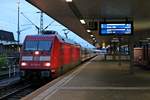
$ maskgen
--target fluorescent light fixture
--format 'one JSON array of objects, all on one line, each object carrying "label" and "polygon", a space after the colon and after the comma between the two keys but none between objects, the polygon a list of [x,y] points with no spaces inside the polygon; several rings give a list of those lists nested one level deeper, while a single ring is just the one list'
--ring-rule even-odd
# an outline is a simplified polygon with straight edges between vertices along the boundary
[{"label": "fluorescent light fixture", "polygon": [[96,40],[96,38],[93,38],[93,40]]},{"label": "fluorescent light fixture", "polygon": [[94,37],[94,35],[89,35],[92,37]]},{"label": "fluorescent light fixture", "polygon": [[91,30],[87,30],[87,32],[91,32]]},{"label": "fluorescent light fixture", "polygon": [[82,24],[86,24],[85,20],[81,19],[80,21]]},{"label": "fluorescent light fixture", "polygon": [[72,2],[72,0],[66,0],[66,2]]}]

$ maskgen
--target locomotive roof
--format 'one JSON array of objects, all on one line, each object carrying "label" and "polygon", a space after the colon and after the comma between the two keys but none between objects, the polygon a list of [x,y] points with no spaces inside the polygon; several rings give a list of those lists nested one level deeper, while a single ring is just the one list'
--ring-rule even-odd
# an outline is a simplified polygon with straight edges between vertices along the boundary
[{"label": "locomotive roof", "polygon": [[47,34],[45,35],[27,35],[26,38],[27,39],[35,40],[35,38],[39,38],[37,39],[41,38],[42,41],[43,37],[45,39],[52,40],[57,37],[61,42],[63,42],[71,44],[80,45],[75,42],[71,40],[66,38],[62,38],[59,34],[48,34],[50,35]]}]

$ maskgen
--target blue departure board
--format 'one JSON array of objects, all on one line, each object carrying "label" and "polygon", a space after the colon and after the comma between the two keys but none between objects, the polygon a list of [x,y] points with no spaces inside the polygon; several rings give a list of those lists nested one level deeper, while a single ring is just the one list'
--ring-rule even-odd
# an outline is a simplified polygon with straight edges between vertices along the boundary
[{"label": "blue departure board", "polygon": [[100,29],[99,34],[104,35],[128,35],[132,34],[132,24],[130,23],[101,23],[100,25]]}]

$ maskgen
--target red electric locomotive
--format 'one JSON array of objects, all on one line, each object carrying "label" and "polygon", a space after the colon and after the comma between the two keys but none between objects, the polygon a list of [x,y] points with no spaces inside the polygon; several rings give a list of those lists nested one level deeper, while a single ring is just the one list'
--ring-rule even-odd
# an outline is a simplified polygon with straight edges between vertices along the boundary
[{"label": "red electric locomotive", "polygon": [[[41,35],[32,35],[26,36],[21,52],[20,61],[20,69],[22,74],[20,75],[27,77],[31,77],[36,76],[41,77],[48,77],[55,78],[65,72],[71,69],[82,61],[81,58],[81,46],[77,44],[69,42],[60,37],[56,32],[51,32],[55,34]],[[90,55],[89,57],[91,57]]]}]

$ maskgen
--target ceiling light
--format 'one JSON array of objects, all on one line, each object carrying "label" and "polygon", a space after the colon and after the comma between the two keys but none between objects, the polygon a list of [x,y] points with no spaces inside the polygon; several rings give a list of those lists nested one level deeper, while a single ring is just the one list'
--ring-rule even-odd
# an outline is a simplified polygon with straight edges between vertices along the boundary
[{"label": "ceiling light", "polygon": [[79,21],[83,24],[86,24],[85,20],[82,19],[82,20]]},{"label": "ceiling light", "polygon": [[87,32],[91,32],[91,30],[87,30]]},{"label": "ceiling light", "polygon": [[94,37],[94,35],[89,35],[92,37]]},{"label": "ceiling light", "polygon": [[66,2],[72,2],[72,0],[66,0]]},{"label": "ceiling light", "polygon": [[96,38],[93,38],[93,40],[96,40]]}]

